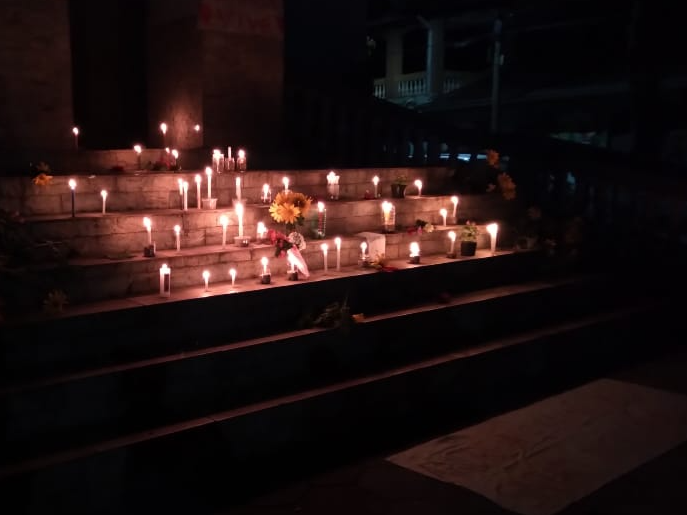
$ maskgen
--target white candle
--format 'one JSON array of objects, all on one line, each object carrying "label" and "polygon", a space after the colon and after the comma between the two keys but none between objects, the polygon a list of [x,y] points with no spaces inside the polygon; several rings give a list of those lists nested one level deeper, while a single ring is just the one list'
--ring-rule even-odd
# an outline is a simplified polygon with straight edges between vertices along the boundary
[{"label": "white candle", "polygon": [[148,238],[148,245],[152,245],[152,228],[151,219],[147,217],[143,217],[143,224],[146,229]]},{"label": "white candle", "polygon": [[239,149],[238,152],[237,162],[237,166],[238,170],[243,171],[247,169],[247,160],[245,151],[243,149]]},{"label": "white candle", "polygon": [[490,235],[491,251],[492,256],[496,255],[495,254],[496,246],[496,242],[498,230],[498,224],[492,223],[486,226],[487,231]]},{"label": "white candle", "polygon": [[212,172],[212,168],[210,167],[205,167],[205,172],[207,176],[207,198],[210,199],[211,197],[211,188]]},{"label": "white candle", "polygon": [[265,224],[261,221],[257,223],[257,237],[259,240],[263,240],[266,232],[266,228]]},{"label": "white candle", "polygon": [[263,275],[267,275],[268,271],[267,270],[268,261],[269,261],[267,257],[263,257],[261,258],[262,270],[263,270],[262,273]]},{"label": "white candle", "polygon": [[220,173],[220,158],[222,154],[221,153],[219,149],[214,149],[212,155],[212,165],[211,169],[216,173]]},{"label": "white candle", "polygon": [[233,268],[232,267],[229,271],[229,274],[231,278],[231,286],[234,287],[235,285],[235,281],[237,273],[237,271]]},{"label": "white candle", "polygon": [[441,208],[440,211],[440,215],[442,216],[443,220],[443,226],[446,227],[447,225],[447,220],[446,222],[447,216],[447,211],[445,208]]},{"label": "white candle", "polygon": [[282,181],[284,186],[284,191],[285,193],[288,192],[289,186],[289,182],[290,182],[288,177],[283,177]]},{"label": "white candle", "polygon": [[186,211],[188,210],[188,190],[189,184],[187,181],[183,181],[182,185],[183,187],[183,210]]},{"label": "white candle", "polygon": [[106,214],[106,201],[108,193],[106,190],[102,190],[101,192],[102,202],[102,213],[103,215]]},{"label": "white candle", "polygon": [[327,259],[328,253],[328,246],[326,243],[322,243],[320,247],[323,253],[324,271],[325,275],[327,273],[328,267]]},{"label": "white candle", "polygon": [[367,244],[364,240],[360,245],[362,257],[363,257],[364,260],[367,250]]},{"label": "white candle", "polygon": [[178,180],[177,178],[179,192],[180,198],[183,194],[183,179],[179,178]]},{"label": "white candle", "polygon": [[174,159],[172,163],[172,166],[177,166],[179,153],[176,149],[172,149],[171,153]]},{"label": "white candle", "polygon": [[204,280],[205,284],[205,291],[209,291],[209,284],[210,272],[207,270],[206,270],[202,272],[202,276]]},{"label": "white candle", "polygon": [[71,190],[71,211],[72,217],[75,217],[75,194],[76,182],[73,178],[68,181],[68,184]]},{"label": "white candle", "polygon": [[221,215],[219,220],[222,227],[222,248],[226,248],[226,235],[228,223],[228,217],[225,215]]},{"label": "white candle", "polygon": [[393,207],[393,206],[390,202],[386,201],[385,200],[382,204],[383,217],[384,221],[384,226],[389,225],[390,221],[390,214]]},{"label": "white candle", "polygon": [[163,122],[160,125],[160,129],[162,133],[163,137],[163,145],[161,146],[165,147],[166,145],[166,140],[167,124]]},{"label": "white candle", "polygon": [[287,256],[287,259],[290,265],[290,267],[289,272],[294,273],[296,272],[296,258],[292,255],[294,254],[289,253]]},{"label": "white candle", "polygon": [[176,251],[180,253],[180,233],[181,229],[180,225],[175,225],[174,228],[175,235],[176,241]]},{"label": "white candle", "polygon": [[448,236],[451,242],[450,246],[450,250],[449,253],[452,254],[454,253],[456,234],[454,231],[448,231]]},{"label": "white candle", "polygon": [[142,149],[141,145],[137,144],[133,146],[133,148],[137,155],[137,167],[140,171],[141,167],[141,155]]},{"label": "white candle", "polygon": [[269,200],[269,194],[270,190],[269,185],[265,183],[262,188],[262,197],[261,199],[263,203],[267,203]]},{"label": "white candle", "polygon": [[75,141],[75,148],[77,151],[79,146],[78,143],[78,139],[79,131],[78,127],[73,127],[72,131],[74,135]]},{"label": "white candle", "polygon": [[337,252],[336,259],[336,271],[340,271],[341,246],[342,241],[340,237],[336,237],[334,241],[335,241],[336,248]]},{"label": "white candle", "polygon": [[452,214],[454,221],[454,223],[457,223],[456,214],[457,216],[457,206],[459,202],[459,200],[457,196],[452,196],[450,200],[453,204],[453,214]]},{"label": "white candle", "polygon": [[167,264],[163,264],[160,269],[160,297],[169,297],[171,292],[171,270]]},{"label": "white candle", "polygon": [[201,210],[201,185],[202,179],[199,173],[195,175],[195,180],[197,187],[197,208]]},{"label": "white candle", "polygon": [[235,181],[236,189],[236,198],[239,200],[241,200],[242,196],[241,195],[241,179],[240,177],[236,177]]},{"label": "white candle", "polygon": [[420,255],[420,248],[418,242],[411,242],[409,247],[410,249],[410,257],[415,257]]},{"label": "white candle", "polygon": [[235,210],[238,220],[238,235],[239,237],[243,237],[243,223],[244,207],[242,203],[238,202],[237,202],[235,206]]},{"label": "white candle", "polygon": [[423,185],[422,181],[418,179],[414,181],[414,185],[415,185],[418,191],[418,196],[421,196],[422,189]]},{"label": "white candle", "polygon": [[374,187],[374,198],[377,198],[378,196],[378,185],[380,180],[378,176],[374,176],[372,180]]}]

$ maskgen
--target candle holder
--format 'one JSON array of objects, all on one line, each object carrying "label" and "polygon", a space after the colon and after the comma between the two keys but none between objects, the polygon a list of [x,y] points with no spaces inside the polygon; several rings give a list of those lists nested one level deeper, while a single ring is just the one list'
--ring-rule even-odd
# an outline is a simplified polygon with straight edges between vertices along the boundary
[{"label": "candle holder", "polygon": [[371,266],[371,262],[369,254],[361,254],[360,258],[358,261],[358,265],[362,268],[370,268]]},{"label": "candle holder", "polygon": [[271,282],[271,275],[268,271],[268,273],[262,274],[260,274],[260,283],[263,284],[270,284]]},{"label": "candle holder", "polygon": [[409,256],[409,261],[407,261],[411,264],[419,264],[420,262],[420,257],[419,255]]},{"label": "candle holder", "polygon": [[396,224],[395,219],[396,210],[394,205],[386,201],[382,203],[382,225],[384,233],[394,233]]},{"label": "candle holder", "polygon": [[160,269],[160,291],[159,295],[166,298],[170,297],[171,291],[171,269],[164,263]]},{"label": "candle holder", "polygon": [[145,246],[144,249],[144,257],[151,257],[149,258],[155,257],[156,253],[156,246],[154,242],[153,244]]},{"label": "candle holder", "polygon": [[457,257],[457,255],[455,251],[453,252],[448,252],[446,255],[447,258],[452,259],[456,259]]},{"label": "candle holder", "polygon": [[298,272],[297,268],[292,270],[288,270],[287,273],[287,280],[292,281],[298,281],[299,279]]},{"label": "candle holder", "polygon": [[338,200],[339,196],[339,182],[340,176],[335,174],[332,170],[327,176],[327,182],[328,180],[327,189],[327,194],[330,200]]},{"label": "candle holder", "polygon": [[217,208],[217,198],[205,198],[201,200],[202,207],[203,209],[214,210]]},{"label": "candle holder", "polygon": [[250,237],[246,236],[235,236],[234,238],[234,242],[236,246],[241,247],[248,247],[250,244]]}]

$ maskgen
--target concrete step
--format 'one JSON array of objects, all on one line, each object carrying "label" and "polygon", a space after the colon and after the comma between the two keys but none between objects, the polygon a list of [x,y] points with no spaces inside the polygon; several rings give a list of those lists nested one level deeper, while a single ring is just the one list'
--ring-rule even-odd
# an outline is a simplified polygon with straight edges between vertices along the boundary
[{"label": "concrete step", "polygon": [[[73,513],[100,512],[105,505],[111,510],[129,512],[163,494],[172,505],[174,496],[199,487],[209,494],[220,488],[224,497],[239,495],[247,478],[265,477],[325,456],[329,460],[391,438],[413,425],[435,423],[449,412],[468,411],[499,396],[506,389],[573,374],[587,374],[609,365],[622,357],[642,351],[644,339],[663,335],[664,325],[658,335],[655,322],[666,310],[660,303],[642,303],[512,335],[377,372],[278,397],[266,401],[158,427],[0,467],[0,489],[7,504],[18,507],[17,513],[24,513],[28,505],[36,513],[68,512]],[[231,470],[238,481],[227,481],[227,474],[216,475],[217,468]],[[641,342],[635,347],[629,341]]]},{"label": "concrete step", "polygon": [[[82,444],[165,423],[171,423],[249,404],[288,393],[410,362],[508,333],[605,309],[619,301],[609,281],[592,275],[551,281],[537,281],[481,290],[457,296],[445,302],[371,316],[349,328],[349,332],[315,329],[276,334],[272,336],[121,364],[50,377],[0,389],[0,411],[7,417],[4,439],[0,446],[0,453],[8,460],[29,453],[36,454],[55,451],[71,444]],[[427,338],[427,327],[447,337]],[[59,410],[49,410],[45,406],[59,406]]]},{"label": "concrete step", "polygon": [[494,257],[487,251],[479,251],[474,258],[447,259],[443,256],[424,257],[419,265],[409,265],[406,260],[390,261],[398,270],[390,273],[357,267],[324,273],[317,269],[307,281],[287,281],[285,276],[276,277],[271,285],[261,285],[256,279],[239,277],[234,287],[228,282],[213,282],[208,293],[202,285],[186,289],[173,287],[171,298],[162,298],[155,294],[101,302],[69,305],[63,314],[52,317],[39,313],[0,325],[0,384],[8,385],[47,376],[192,350],[273,334],[276,328],[285,331],[295,329],[305,314],[319,312],[330,303],[347,298],[352,310],[369,314],[381,313],[436,299],[439,295],[453,295],[504,284],[511,284],[538,277],[546,261],[541,252],[500,252]]}]

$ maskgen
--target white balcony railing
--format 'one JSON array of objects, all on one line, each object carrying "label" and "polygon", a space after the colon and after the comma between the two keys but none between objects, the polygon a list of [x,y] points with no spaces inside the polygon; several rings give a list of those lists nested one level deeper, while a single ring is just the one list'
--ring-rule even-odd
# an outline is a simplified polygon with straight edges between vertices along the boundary
[{"label": "white balcony railing", "polygon": [[[396,95],[390,95],[388,90],[389,78],[384,78],[374,79],[374,96],[381,99],[406,99],[414,97],[420,97],[428,95],[426,73],[424,72],[418,72],[416,73],[399,75],[396,79],[397,89]],[[459,72],[445,71],[442,92],[448,93],[461,87],[464,82],[464,74]]]}]

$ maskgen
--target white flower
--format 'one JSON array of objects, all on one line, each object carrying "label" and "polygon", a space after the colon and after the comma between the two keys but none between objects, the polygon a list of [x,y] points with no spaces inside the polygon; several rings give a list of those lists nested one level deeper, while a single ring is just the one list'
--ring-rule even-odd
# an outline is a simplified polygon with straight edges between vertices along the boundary
[{"label": "white flower", "polygon": [[291,243],[300,251],[304,250],[306,247],[306,243],[304,237],[300,233],[293,231],[288,236],[288,241]]}]

